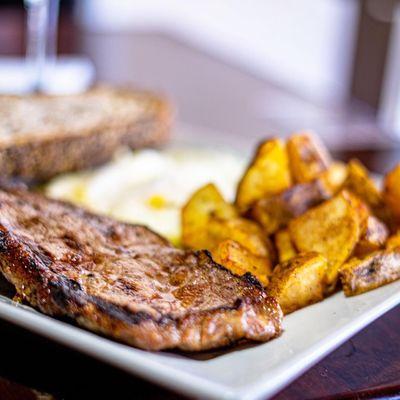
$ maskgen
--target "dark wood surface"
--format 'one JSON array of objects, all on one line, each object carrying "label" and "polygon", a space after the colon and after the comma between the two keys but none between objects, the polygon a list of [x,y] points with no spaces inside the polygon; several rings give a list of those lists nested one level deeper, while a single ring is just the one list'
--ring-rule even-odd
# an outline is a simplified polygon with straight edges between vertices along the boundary
[{"label": "dark wood surface", "polygon": [[[22,390],[21,385],[51,394],[57,399],[124,398],[128,394],[135,394],[134,399],[162,400],[185,399],[183,397],[136,378],[107,365],[0,320],[0,336],[2,341],[0,371],[0,400],[22,400],[27,398]],[[400,306],[385,315],[348,341],[276,396],[274,400],[345,398],[395,398],[400,396]]]}]

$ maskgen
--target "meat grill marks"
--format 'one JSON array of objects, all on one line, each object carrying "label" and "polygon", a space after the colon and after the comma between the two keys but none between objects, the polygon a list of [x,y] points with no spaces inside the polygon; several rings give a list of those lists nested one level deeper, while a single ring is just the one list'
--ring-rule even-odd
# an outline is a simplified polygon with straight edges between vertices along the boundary
[{"label": "meat grill marks", "polygon": [[46,314],[70,317],[83,326],[137,347],[153,350],[177,348],[190,351],[204,350],[227,345],[242,339],[266,341],[280,334],[282,314],[278,303],[266,294],[256,279],[249,275],[238,277],[214,262],[206,251],[192,252],[174,248],[163,238],[143,226],[125,224],[106,217],[95,215],[68,204],[48,199],[40,195],[17,188],[4,188],[0,193],[0,269],[8,280],[15,285],[17,292],[31,304]]}]

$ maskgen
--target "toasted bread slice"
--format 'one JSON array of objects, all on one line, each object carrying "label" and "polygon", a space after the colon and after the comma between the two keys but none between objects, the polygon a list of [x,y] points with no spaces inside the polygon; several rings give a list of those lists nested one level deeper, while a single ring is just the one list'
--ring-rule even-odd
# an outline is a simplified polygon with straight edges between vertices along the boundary
[{"label": "toasted bread slice", "polygon": [[81,94],[58,96],[51,96],[35,94],[24,96],[0,96],[0,167],[2,178],[18,178],[30,182],[44,181],[60,173],[93,167],[109,160],[120,145],[135,148],[160,145],[168,139],[172,115],[171,108],[165,100],[150,93],[106,87],[97,87]]}]

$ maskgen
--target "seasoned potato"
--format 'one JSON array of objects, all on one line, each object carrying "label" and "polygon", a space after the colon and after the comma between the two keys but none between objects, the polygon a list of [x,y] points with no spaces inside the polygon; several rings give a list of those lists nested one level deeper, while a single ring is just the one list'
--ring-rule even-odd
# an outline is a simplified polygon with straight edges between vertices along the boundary
[{"label": "seasoned potato", "polygon": [[327,170],[331,162],[329,154],[317,137],[309,133],[299,133],[291,136],[287,142],[287,148],[292,176],[297,183],[302,183],[309,182],[317,178],[323,171]]},{"label": "seasoned potato", "polygon": [[248,213],[248,216],[259,223],[263,228],[267,236],[270,235],[285,227],[293,216],[287,205],[285,203],[280,195],[276,195],[269,198],[261,199],[256,202],[251,208]]},{"label": "seasoned potato", "polygon": [[346,190],[345,190],[341,193],[343,193],[358,217],[360,225],[360,236],[364,229],[365,230],[366,230],[368,218],[371,216],[371,210],[369,206],[362,200],[356,195]]},{"label": "seasoned potato", "polygon": [[362,257],[383,247],[389,235],[389,231],[385,224],[373,215],[369,215],[362,225],[361,230],[360,239],[356,246],[354,253],[355,257]]},{"label": "seasoned potato", "polygon": [[184,246],[195,248],[204,248],[206,249],[210,247],[210,239],[207,230],[208,223],[211,217],[217,217],[221,219],[228,219],[237,217],[237,211],[233,206],[225,201],[216,187],[212,184],[208,184],[197,190],[188,201],[182,210],[181,222],[182,224],[182,242]]},{"label": "seasoned potato", "polygon": [[214,260],[236,274],[242,275],[248,272],[252,273],[264,286],[268,285],[269,279],[268,277],[271,275],[271,261],[266,257],[257,256],[248,251],[247,249],[234,240],[225,240],[218,245],[216,249],[211,252]]},{"label": "seasoned potato", "polygon": [[386,248],[389,249],[393,249],[399,247],[400,249],[400,231],[399,231],[394,234],[395,235],[390,236],[386,242]]},{"label": "seasoned potato", "polygon": [[355,195],[351,195],[349,199],[354,209],[358,214],[360,226],[360,238],[353,253],[354,256],[358,257],[362,257],[383,247],[389,235],[389,230],[386,224],[372,214],[370,209],[365,202]]},{"label": "seasoned potato", "polygon": [[383,197],[372,178],[370,177],[367,169],[357,160],[351,160],[348,165],[348,175],[344,185],[344,187],[354,193],[370,207],[373,213],[386,223],[390,225],[391,219],[390,212],[384,201]]},{"label": "seasoned potato", "polygon": [[400,278],[400,248],[395,248],[390,250],[378,251],[372,253],[363,259],[353,258],[343,266],[340,271],[340,277],[345,295],[350,296],[357,295],[371,290],[396,280]]},{"label": "seasoned potato", "polygon": [[[230,239],[235,241],[252,253],[257,256],[266,257],[271,260],[274,258],[273,251],[273,247],[269,239],[258,225],[252,221],[242,218],[235,218],[226,220],[215,217],[210,219],[206,228],[209,243],[207,249],[211,250],[218,246],[220,242]],[[201,248],[198,246],[192,246],[195,248]]]},{"label": "seasoned potato", "polygon": [[182,241],[184,246],[196,249],[204,249],[213,250],[223,241],[229,239],[235,240],[242,246],[256,256],[265,257],[270,260],[274,259],[273,247],[270,241],[258,224],[252,221],[239,217],[235,208],[225,201],[214,185],[208,184],[194,193],[182,210]]},{"label": "seasoned potato", "polygon": [[289,220],[296,216],[300,215],[312,207],[331,197],[331,192],[326,189],[323,182],[318,179],[311,182],[301,184],[297,184],[287,189],[281,193],[270,197],[258,200],[249,211],[249,216],[260,224],[268,235],[269,235],[288,225]]},{"label": "seasoned potato", "polygon": [[347,165],[339,161],[335,161],[330,164],[330,166],[318,176],[318,178],[324,186],[325,190],[330,192],[334,196],[343,186],[347,178],[348,172]]},{"label": "seasoned potato", "polygon": [[279,303],[284,314],[287,314],[301,308],[322,300],[324,296],[326,282],[325,277],[328,263],[325,257],[314,252],[300,254],[281,264],[274,269],[268,289],[269,294],[275,297]]},{"label": "seasoned potato", "polygon": [[260,199],[280,192],[287,188],[291,185],[291,178],[288,159],[286,149],[284,143],[278,139],[272,139],[264,142],[260,145],[254,158],[238,185],[235,202],[240,212],[244,212],[256,201]]},{"label": "seasoned potato", "polygon": [[297,255],[297,252],[292,242],[289,231],[286,229],[278,231],[275,235],[275,246],[277,250],[279,262],[280,263],[287,261]]},{"label": "seasoned potato", "polygon": [[310,210],[298,217],[292,220],[289,225],[289,231],[293,242],[296,248],[301,252],[315,251],[325,256],[328,261],[328,268],[326,277],[329,291],[333,291],[336,286],[339,268],[348,258],[352,254],[360,236],[360,218],[358,212],[354,209],[351,195],[344,191],[333,198]]},{"label": "seasoned potato", "polygon": [[400,163],[395,168],[386,175],[384,181],[384,199],[397,221],[400,222]]},{"label": "seasoned potato", "polygon": [[348,174],[347,179],[345,183],[346,188],[350,190],[372,207],[379,206],[382,204],[382,197],[375,183],[369,175],[368,171],[359,160],[353,159],[348,164]]}]

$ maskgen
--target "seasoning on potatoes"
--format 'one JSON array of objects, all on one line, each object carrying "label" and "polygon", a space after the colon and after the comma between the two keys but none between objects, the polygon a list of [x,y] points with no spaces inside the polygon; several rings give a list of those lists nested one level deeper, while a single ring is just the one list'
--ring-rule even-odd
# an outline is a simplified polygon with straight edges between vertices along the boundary
[{"label": "seasoning on potatoes", "polygon": [[264,286],[268,285],[269,277],[271,274],[271,263],[267,257],[261,257],[253,254],[237,242],[233,240],[225,240],[218,245],[216,249],[212,251],[213,259],[218,263],[224,266],[235,274],[242,275],[249,272],[255,276]]},{"label": "seasoning on potatoes", "polygon": [[384,246],[387,240],[389,235],[389,231],[386,225],[381,221],[373,215],[369,215],[362,225],[361,230],[360,239],[356,246],[354,253],[354,256],[361,257],[380,249]]},{"label": "seasoning on potatoes", "polygon": [[398,247],[390,250],[378,251],[370,254],[362,259],[354,258],[341,267],[340,273],[340,277],[345,295],[350,296],[361,294],[394,281],[400,278],[400,249]]},{"label": "seasoning on potatoes", "polygon": [[294,246],[288,230],[284,229],[277,232],[274,237],[275,241],[275,246],[277,250],[279,263],[286,262],[298,254]]},{"label": "seasoning on potatoes", "polygon": [[[209,245],[207,249],[212,250],[218,246],[223,241],[230,239],[237,242],[253,254],[262,257],[266,257],[270,260],[273,260],[274,256],[272,243],[259,226],[255,222],[242,218],[223,219],[215,217],[211,217],[206,228]],[[195,246],[192,247],[199,249],[201,247]]]},{"label": "seasoning on potatoes", "polygon": [[291,312],[322,300],[324,296],[326,282],[325,277],[328,264],[326,258],[319,254],[314,252],[300,254],[283,263],[279,264],[274,270],[268,288],[268,293],[277,299],[285,315]]},{"label": "seasoning on potatoes", "polygon": [[208,223],[211,217],[217,217],[223,220],[237,217],[238,213],[232,205],[226,202],[214,184],[207,184],[196,191],[187,202],[183,208],[181,217],[182,231],[182,242],[184,246],[199,249],[206,249],[210,247],[210,239],[207,230]]},{"label": "seasoning on potatoes", "polygon": [[385,176],[384,183],[384,199],[386,204],[387,204],[397,221],[395,222],[400,223],[400,163]]},{"label": "seasoning on potatoes", "polygon": [[254,158],[239,183],[237,190],[235,203],[240,212],[244,213],[256,201],[262,198],[279,193],[287,188],[291,185],[291,178],[288,158],[285,145],[280,139],[272,139],[264,142],[260,145]]},{"label": "seasoning on potatoes", "polygon": [[348,173],[347,178],[344,184],[344,187],[356,195],[370,207],[373,213],[383,221],[390,226],[392,218],[389,210],[385,203],[382,195],[374,181],[370,176],[368,171],[360,161],[356,160],[351,160],[348,164]]},{"label": "seasoning on potatoes", "polygon": [[359,213],[353,208],[352,195],[347,192],[343,191],[335,197],[308,211],[302,215],[292,220],[289,225],[289,231],[293,242],[298,251],[303,252],[315,251],[326,257],[328,261],[328,266],[326,278],[328,286],[327,291],[331,292],[335,289],[338,277],[338,272],[340,267],[349,257],[353,252],[356,245],[359,239],[361,231]]},{"label": "seasoning on potatoes", "polygon": [[311,182],[301,184],[297,184],[276,195],[258,200],[250,209],[248,215],[262,226],[265,232],[269,235],[274,233],[280,229],[286,227],[289,221],[294,217],[300,215],[312,207],[331,197],[331,192],[325,188],[324,183],[318,179]]},{"label": "seasoning on potatoes", "polygon": [[297,183],[304,183],[309,182],[315,179],[323,172],[328,169],[331,162],[330,156],[327,150],[317,137],[309,133],[300,133],[291,135],[287,142],[287,148],[292,176]]},{"label": "seasoning on potatoes", "polygon": [[385,247],[388,249],[393,249],[399,247],[400,249],[400,231],[397,231],[397,232],[389,237],[386,242]]},{"label": "seasoning on potatoes", "polygon": [[317,177],[323,183],[325,190],[330,192],[333,197],[337,192],[341,190],[347,178],[348,174],[348,170],[346,164],[339,161],[335,161],[330,164],[330,166]]}]

